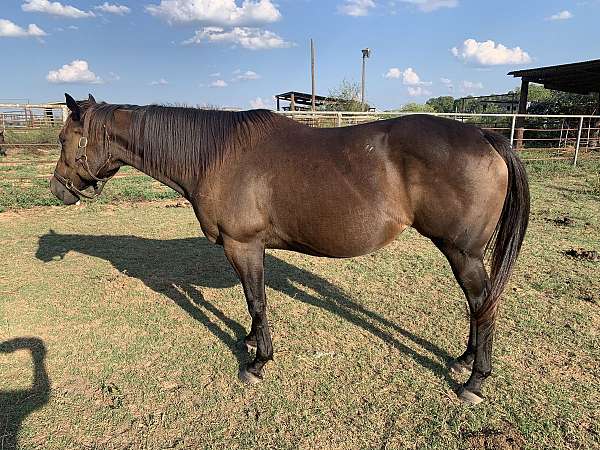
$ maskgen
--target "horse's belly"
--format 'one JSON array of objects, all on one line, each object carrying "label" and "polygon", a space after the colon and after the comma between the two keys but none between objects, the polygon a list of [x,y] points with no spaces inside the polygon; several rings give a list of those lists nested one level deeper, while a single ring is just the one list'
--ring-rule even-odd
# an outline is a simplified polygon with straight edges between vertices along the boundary
[{"label": "horse's belly", "polygon": [[279,233],[277,246],[312,255],[343,258],[363,255],[374,251],[386,245],[405,229],[407,225],[396,219],[380,214],[354,212],[354,214],[311,217],[302,220],[298,220],[294,227]]}]

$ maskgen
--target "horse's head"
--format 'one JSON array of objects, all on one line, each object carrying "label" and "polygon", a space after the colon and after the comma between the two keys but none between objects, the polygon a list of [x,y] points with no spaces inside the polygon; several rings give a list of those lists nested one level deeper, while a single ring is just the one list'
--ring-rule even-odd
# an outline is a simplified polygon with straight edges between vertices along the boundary
[{"label": "horse's head", "polygon": [[25,349],[29,350],[33,353],[37,353],[41,356],[45,356],[46,352],[46,348],[42,340],[36,337],[26,337],[24,338],[16,338],[6,341],[0,342],[0,353],[12,353],[16,351]]},{"label": "horse's head", "polygon": [[[102,134],[97,132],[96,126],[93,133],[90,123],[92,119],[90,112],[97,105],[94,97],[90,94],[88,100],[77,102],[70,95],[65,94],[67,106],[71,112],[59,135],[61,146],[61,154],[50,182],[50,189],[53,194],[67,205],[73,204],[79,201],[80,197],[92,198],[99,195],[104,185],[119,169],[119,165],[112,157],[110,153],[110,138],[106,130]],[[83,191],[90,186],[94,188],[94,194]]]}]

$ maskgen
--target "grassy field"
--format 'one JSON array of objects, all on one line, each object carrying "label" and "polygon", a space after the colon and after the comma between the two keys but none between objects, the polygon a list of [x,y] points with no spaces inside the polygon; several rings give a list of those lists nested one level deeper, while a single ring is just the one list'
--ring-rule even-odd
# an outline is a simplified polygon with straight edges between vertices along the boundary
[{"label": "grassy field", "polygon": [[[467,329],[466,304],[445,260],[432,244],[411,229],[376,254],[349,260],[330,260],[271,250],[267,258],[267,292],[276,353],[262,384],[248,388],[236,380],[237,369],[251,357],[236,345],[250,324],[241,288],[220,249],[202,238],[191,209],[178,200],[115,204],[87,203],[74,207],[49,206],[21,210],[10,206],[0,216],[0,353],[0,448],[9,448],[17,442],[22,448],[77,449],[167,448],[277,449],[530,448],[598,448],[600,444],[600,261],[566,256],[568,249],[600,250],[600,164],[589,162],[575,169],[561,162],[528,165],[532,180],[533,212],[521,259],[505,295],[495,348],[494,373],[485,386],[486,403],[474,408],[459,403],[454,392],[463,380],[445,370],[450,359],[464,351]],[[105,190],[109,198],[119,190],[117,180]]]},{"label": "grassy field", "polygon": [[[39,206],[57,206],[61,204],[48,190],[48,180],[59,157],[58,148],[44,148],[37,149],[29,149],[25,151],[11,152],[6,158],[0,158],[0,212]],[[109,204],[119,202],[128,202],[147,201],[177,198],[178,194],[147,176],[128,166],[119,171],[118,177],[112,180],[110,188],[97,201],[102,204]],[[41,139],[34,136],[24,135],[33,140]]]}]

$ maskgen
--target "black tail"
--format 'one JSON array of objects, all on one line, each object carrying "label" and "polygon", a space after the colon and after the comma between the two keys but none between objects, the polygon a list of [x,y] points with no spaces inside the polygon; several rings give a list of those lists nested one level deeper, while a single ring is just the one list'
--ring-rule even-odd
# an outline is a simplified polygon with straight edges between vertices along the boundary
[{"label": "black tail", "polygon": [[508,187],[501,215],[493,236],[488,244],[487,250],[491,250],[491,289],[482,307],[476,317],[478,323],[482,324],[493,323],[501,295],[509,279],[521,248],[528,224],[530,208],[530,196],[527,175],[523,164],[511,147],[509,141],[501,135],[487,131],[483,131],[485,137],[505,161],[508,169]]}]

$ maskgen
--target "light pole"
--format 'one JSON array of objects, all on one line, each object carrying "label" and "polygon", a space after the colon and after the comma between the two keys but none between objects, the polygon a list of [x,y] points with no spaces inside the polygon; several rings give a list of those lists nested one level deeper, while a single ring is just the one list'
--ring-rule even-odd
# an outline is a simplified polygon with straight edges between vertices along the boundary
[{"label": "light pole", "polygon": [[311,37],[310,41],[311,47],[311,75],[312,83],[311,108],[313,112],[316,111],[316,96],[315,73],[315,49],[313,40]]},{"label": "light pole", "polygon": [[361,95],[361,107],[364,112],[365,106],[365,86],[366,64],[366,59],[370,57],[372,51],[368,48],[366,48],[362,50],[362,72]]}]

